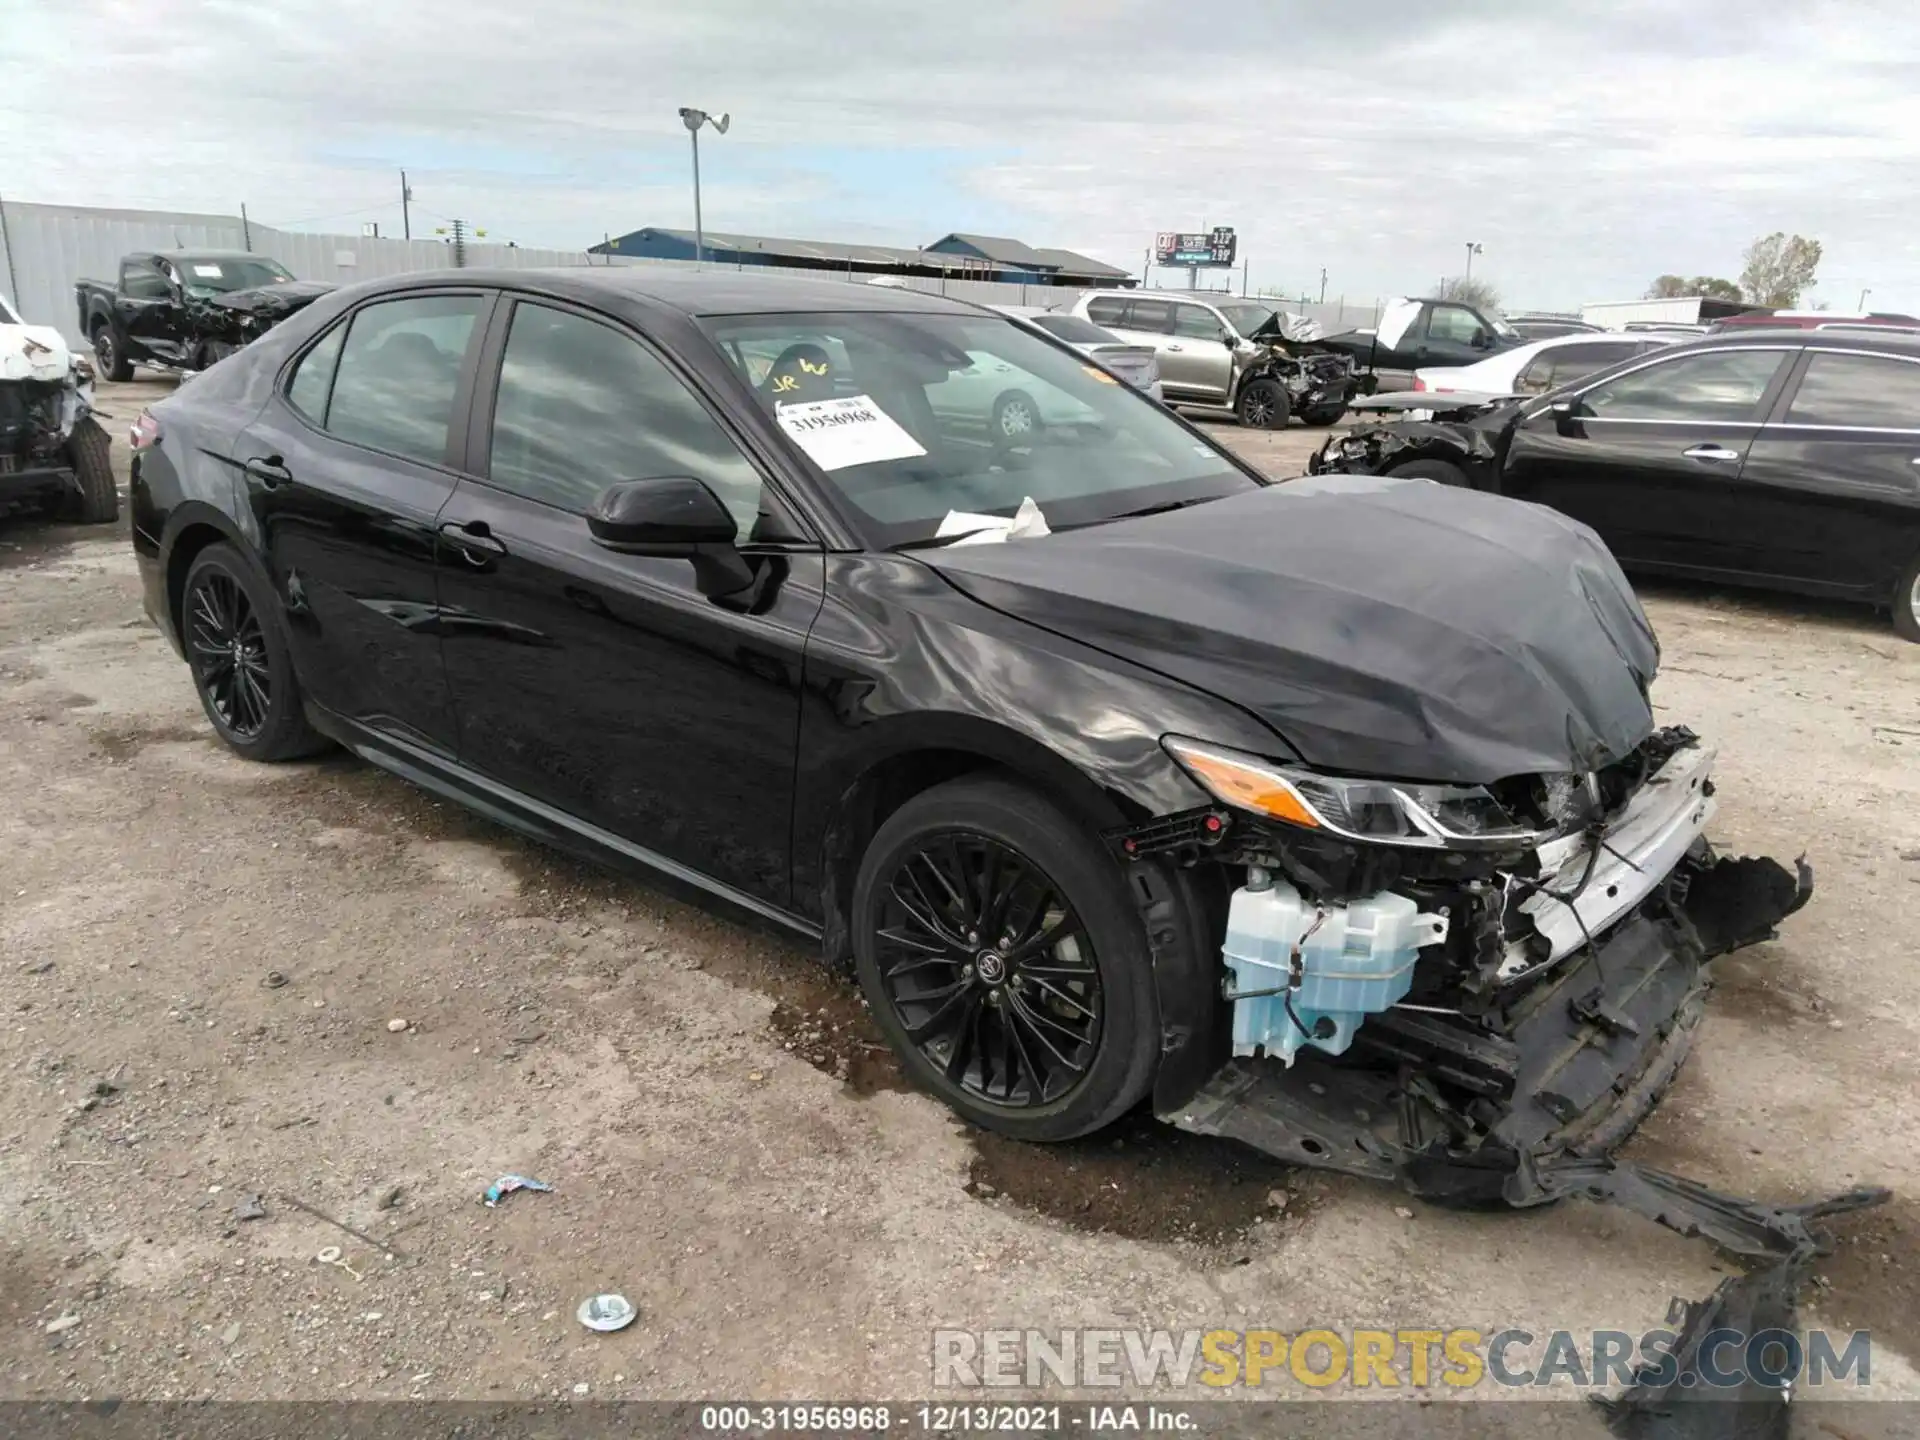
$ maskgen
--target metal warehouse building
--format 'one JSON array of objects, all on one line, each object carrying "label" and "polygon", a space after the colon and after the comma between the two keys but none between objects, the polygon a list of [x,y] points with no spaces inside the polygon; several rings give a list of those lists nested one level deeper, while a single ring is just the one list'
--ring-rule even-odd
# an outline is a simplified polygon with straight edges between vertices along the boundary
[{"label": "metal warehouse building", "polygon": [[[828,270],[846,274],[940,277],[1081,288],[1135,285],[1135,275],[1072,251],[1031,247],[1016,239],[955,232],[921,249],[762,237],[709,231],[704,234],[705,259],[715,264]],[[591,248],[591,253],[659,260],[696,260],[695,232],[648,226]]]}]

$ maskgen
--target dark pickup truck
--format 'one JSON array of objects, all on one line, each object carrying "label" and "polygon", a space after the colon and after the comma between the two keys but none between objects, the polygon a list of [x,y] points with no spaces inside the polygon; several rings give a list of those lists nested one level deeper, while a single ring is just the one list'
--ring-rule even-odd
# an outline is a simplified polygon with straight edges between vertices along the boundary
[{"label": "dark pickup truck", "polygon": [[83,279],[75,283],[79,321],[93,349],[101,377],[117,381],[131,379],[135,363],[188,372],[206,369],[335,287],[298,280],[274,259],[239,251],[136,252],[123,257],[117,282]]},{"label": "dark pickup truck", "polygon": [[1387,302],[1375,329],[1348,331],[1321,339],[1320,345],[1349,354],[1362,377],[1361,388],[1374,394],[1412,389],[1414,370],[1424,367],[1456,367],[1470,365],[1490,355],[1527,342],[1527,338],[1497,316],[1490,317],[1468,303],[1442,299],[1400,298]]}]

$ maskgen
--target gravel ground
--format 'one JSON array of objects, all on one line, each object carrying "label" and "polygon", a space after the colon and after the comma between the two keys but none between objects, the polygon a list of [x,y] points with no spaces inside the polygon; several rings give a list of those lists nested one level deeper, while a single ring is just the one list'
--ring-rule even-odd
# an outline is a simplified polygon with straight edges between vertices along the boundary
[{"label": "gravel ground", "polygon": [[[1526,1215],[1442,1213],[1374,1185],[1287,1171],[1261,1156],[1138,1121],[1072,1147],[1020,1147],[969,1133],[940,1105],[903,1089],[852,988],[804,952],[568,861],[343,757],[272,769],[239,762],[213,742],[180,662],[144,619],[124,530],[87,531],[0,521],[0,1354],[5,1397],[925,1397],[934,1327],[1453,1326],[1642,1330],[1662,1323],[1670,1295],[1703,1296],[1724,1271],[1710,1250],[1627,1215],[1577,1203]],[[1920,989],[1910,937],[1920,926],[1920,656],[1866,612],[1660,586],[1648,598],[1666,650],[1658,706],[1721,743],[1719,840],[1737,851],[1810,856],[1821,885],[1781,940],[1723,962],[1702,1044],[1631,1153],[1742,1193],[1799,1199],[1870,1181],[1901,1192],[1891,1207],[1850,1219],[1809,1303],[1808,1323],[1875,1330],[1874,1393],[1920,1393],[1909,1365],[1920,1303],[1920,1113],[1909,1078]],[[1251,436],[1221,432],[1276,474],[1294,474],[1325,431]],[[618,1336],[590,1335],[572,1317],[582,1297],[611,1288],[634,1299],[640,1319]],[[126,420],[164,384],[105,387],[122,475]],[[554,1185],[483,1208],[484,1187],[511,1171]]]}]

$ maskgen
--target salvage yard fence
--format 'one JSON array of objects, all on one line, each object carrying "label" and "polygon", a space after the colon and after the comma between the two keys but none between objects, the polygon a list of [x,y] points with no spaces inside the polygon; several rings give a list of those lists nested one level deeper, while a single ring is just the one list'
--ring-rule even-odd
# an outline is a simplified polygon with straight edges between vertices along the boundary
[{"label": "salvage yard fence", "polygon": [[[869,283],[873,275],[819,269],[647,259],[468,241],[460,246],[438,240],[326,235],[278,229],[237,216],[19,203],[0,199],[0,285],[26,322],[54,326],[76,347],[84,346],[73,288],[81,277],[114,282],[122,255],[132,252],[183,249],[249,250],[276,259],[300,279],[344,284],[407,273],[444,269],[630,265],[739,270],[744,272]],[[1065,308],[1082,292],[1075,289],[930,276],[888,276],[889,285],[986,304]],[[1375,323],[1378,302],[1296,303],[1282,300],[1275,303],[1320,321],[1330,333]]]}]

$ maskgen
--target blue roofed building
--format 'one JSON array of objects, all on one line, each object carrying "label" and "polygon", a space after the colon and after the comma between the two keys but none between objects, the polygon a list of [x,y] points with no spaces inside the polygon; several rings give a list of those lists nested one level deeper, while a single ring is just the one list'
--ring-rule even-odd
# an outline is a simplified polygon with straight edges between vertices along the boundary
[{"label": "blue roofed building", "polygon": [[[1124,270],[1070,250],[1033,248],[1018,240],[955,232],[923,248],[802,240],[710,231],[704,233],[704,258],[713,264],[740,266],[764,265],[792,269],[815,269],[845,274],[939,277],[1080,288],[1134,286],[1138,278]],[[694,231],[648,226],[591,247],[590,253],[651,259],[692,261],[697,258]]]}]

